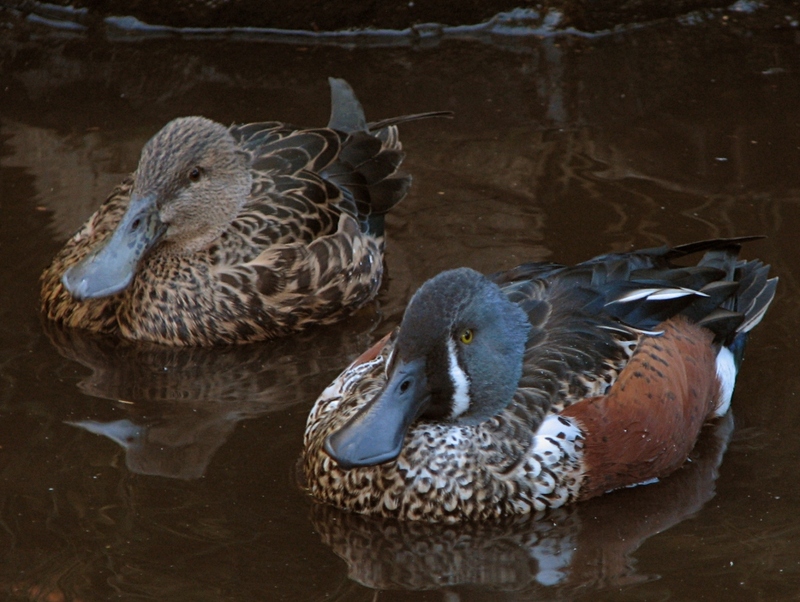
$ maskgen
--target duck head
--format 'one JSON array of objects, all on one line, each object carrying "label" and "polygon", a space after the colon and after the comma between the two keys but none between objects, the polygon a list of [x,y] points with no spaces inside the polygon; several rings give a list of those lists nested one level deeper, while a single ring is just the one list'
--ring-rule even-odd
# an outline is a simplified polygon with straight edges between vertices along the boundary
[{"label": "duck head", "polygon": [[134,178],[128,209],[107,241],[65,272],[61,281],[76,299],[97,298],[119,293],[130,284],[141,260],[149,250],[159,244],[169,245],[174,253],[191,253],[208,246],[238,213],[248,197],[252,183],[248,157],[239,150],[228,129],[220,124],[201,117],[186,117],[173,120],[147,142],[142,152]]},{"label": "duck head", "polygon": [[523,358],[530,326],[526,313],[516,304],[510,301],[498,286],[474,270],[463,268],[444,272],[425,283],[413,296],[404,315],[394,350],[387,363],[387,382],[379,393],[367,403],[342,427],[327,438],[324,445],[325,451],[344,469],[383,463],[395,459],[400,454],[407,429],[418,418],[464,425],[477,424],[495,415],[510,403],[522,374]]}]

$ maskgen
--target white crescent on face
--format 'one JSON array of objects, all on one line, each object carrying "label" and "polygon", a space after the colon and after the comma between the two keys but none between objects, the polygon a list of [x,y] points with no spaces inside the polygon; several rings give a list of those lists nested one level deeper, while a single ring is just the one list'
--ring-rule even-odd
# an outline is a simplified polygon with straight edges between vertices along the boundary
[{"label": "white crescent on face", "polygon": [[448,356],[448,371],[454,390],[452,412],[451,418],[456,418],[464,414],[470,408],[469,379],[459,364],[456,352],[455,342],[449,338],[447,342]]}]

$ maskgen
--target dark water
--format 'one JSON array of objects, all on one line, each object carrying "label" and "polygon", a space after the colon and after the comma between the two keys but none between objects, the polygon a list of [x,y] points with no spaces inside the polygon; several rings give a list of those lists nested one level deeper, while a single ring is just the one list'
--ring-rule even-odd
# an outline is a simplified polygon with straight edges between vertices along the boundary
[{"label": "dark water", "polygon": [[[0,590],[11,600],[208,600],[718,600],[796,600],[800,590],[799,405],[800,375],[797,229],[800,218],[800,35],[786,22],[738,26],[720,13],[701,23],[657,25],[613,36],[505,39],[498,46],[455,39],[427,47],[367,48],[284,45],[216,39],[109,39],[101,33],[63,34],[10,21],[0,32],[0,581]],[[688,468],[655,485],[619,492],[537,521],[441,528],[374,522],[313,505],[295,483],[306,413],[320,391],[354,356],[396,324],[411,293],[426,277],[460,264],[490,272],[539,258],[573,262],[612,250],[754,233],[769,235],[745,251],[772,264],[781,281],[776,302],[752,338],[733,402],[733,418],[707,430]],[[372,119],[427,110],[453,110],[457,118],[408,124],[401,132],[415,186],[388,220],[388,278],[378,301],[346,323],[290,340],[231,349],[170,351],[49,330],[38,318],[38,276],[56,251],[136,161],[145,140],[175,115],[202,114],[225,123],[275,119],[312,126],[328,121],[328,75],[348,78]]]}]

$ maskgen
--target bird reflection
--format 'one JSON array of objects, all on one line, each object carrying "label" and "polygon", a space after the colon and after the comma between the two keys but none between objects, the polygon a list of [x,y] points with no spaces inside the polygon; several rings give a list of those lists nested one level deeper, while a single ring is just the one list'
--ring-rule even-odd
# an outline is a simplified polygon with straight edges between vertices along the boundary
[{"label": "bird reflection", "polygon": [[125,449],[127,468],[135,473],[183,479],[196,479],[203,475],[215,452],[224,444],[240,421],[283,410],[300,403],[310,403],[341,368],[369,343],[369,329],[375,316],[365,312],[343,327],[321,328],[299,336],[267,343],[206,348],[175,348],[132,342],[44,324],[48,336],[61,355],[90,369],[92,373],[78,382],[78,388],[87,395],[116,401],[113,405],[92,408],[92,414],[66,422],[71,425],[110,439]]},{"label": "bird reflection", "polygon": [[659,482],[616,492],[584,503],[529,517],[519,517],[500,523],[469,523],[446,525],[384,519],[348,513],[326,505],[315,504],[312,509],[312,521],[323,542],[347,563],[349,578],[364,586],[378,590],[426,590],[468,585],[499,591],[515,591],[515,599],[534,599],[544,591],[569,594],[588,587],[613,587],[645,582],[656,577],[637,573],[632,554],[650,537],[675,525],[696,513],[712,498],[719,467],[733,428],[733,417],[729,415],[706,427],[689,461],[680,470]]},{"label": "bird reflection", "polygon": [[137,424],[127,419],[105,422],[89,420],[66,422],[92,433],[105,436],[117,443],[124,449],[127,468],[133,473],[190,480],[202,477],[214,454],[228,438],[239,421],[246,417],[236,413],[212,413],[203,412],[161,417],[160,421],[153,424]]}]

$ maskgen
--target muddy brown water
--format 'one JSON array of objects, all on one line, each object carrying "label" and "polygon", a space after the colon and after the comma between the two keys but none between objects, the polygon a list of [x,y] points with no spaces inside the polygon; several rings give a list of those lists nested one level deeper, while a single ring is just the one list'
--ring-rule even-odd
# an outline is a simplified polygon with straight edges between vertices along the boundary
[{"label": "muddy brown water", "polygon": [[[611,36],[506,39],[495,45],[461,39],[426,45],[368,48],[277,44],[229,39],[131,38],[63,32],[16,23],[4,28],[0,49],[0,589],[12,600],[383,600],[797,600],[800,583],[798,345],[800,252],[796,235],[800,217],[800,40],[792,27],[732,28],[718,15],[698,24],[665,23]],[[600,253],[712,237],[759,233],[769,238],[748,245],[744,254],[770,262],[781,281],[775,304],[751,338],[733,402],[733,416],[706,430],[690,464],[661,483],[622,491],[539,520],[442,528],[372,521],[315,505],[297,486],[295,473],[306,415],[317,395],[348,362],[400,320],[403,306],[420,282],[444,269],[464,264],[488,272],[532,260],[578,261]],[[211,350],[154,349],[49,328],[38,319],[38,276],[56,251],[136,161],[145,140],[175,115],[202,114],[225,123],[277,119],[309,126],[327,122],[329,74],[351,82],[371,119],[429,110],[453,110],[456,118],[407,124],[400,130],[414,184],[411,194],[388,218],[388,275],[378,301],[341,325],[272,343]]]}]

